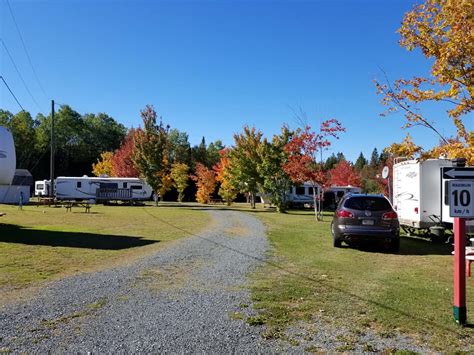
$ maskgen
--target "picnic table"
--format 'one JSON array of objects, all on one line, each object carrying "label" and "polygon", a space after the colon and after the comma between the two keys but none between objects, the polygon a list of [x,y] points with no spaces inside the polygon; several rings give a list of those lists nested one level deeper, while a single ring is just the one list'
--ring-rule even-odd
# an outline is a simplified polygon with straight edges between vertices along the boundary
[{"label": "picnic table", "polygon": [[81,207],[85,208],[85,213],[90,213],[91,205],[89,202],[79,201],[64,201],[63,203],[66,208],[66,212],[72,212],[72,208],[75,207]]},{"label": "picnic table", "polygon": [[[471,265],[474,261],[474,246],[466,246],[465,251],[466,272],[466,276],[471,277]],[[474,238],[471,238],[470,241],[473,242],[474,242]],[[454,251],[452,253],[454,256]]]}]

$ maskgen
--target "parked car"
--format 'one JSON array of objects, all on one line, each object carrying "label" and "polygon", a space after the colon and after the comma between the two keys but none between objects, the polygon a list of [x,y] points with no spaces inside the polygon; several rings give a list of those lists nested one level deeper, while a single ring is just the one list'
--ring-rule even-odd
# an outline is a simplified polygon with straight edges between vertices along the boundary
[{"label": "parked car", "polygon": [[340,202],[335,212],[331,225],[331,231],[333,238],[333,243],[334,247],[341,247],[342,241],[349,245],[359,242],[366,242],[382,244],[386,245],[392,251],[398,251],[400,244],[399,231],[400,233],[400,226],[397,215],[388,199],[382,195],[368,194],[347,194]]}]

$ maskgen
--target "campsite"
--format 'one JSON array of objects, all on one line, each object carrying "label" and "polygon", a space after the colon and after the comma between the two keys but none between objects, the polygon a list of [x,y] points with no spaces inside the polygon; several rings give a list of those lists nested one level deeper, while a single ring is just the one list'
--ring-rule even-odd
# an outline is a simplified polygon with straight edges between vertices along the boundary
[{"label": "campsite", "polygon": [[473,2],[441,0],[386,2],[346,1],[168,1],[27,2],[4,0],[0,4],[3,16],[0,52],[4,58],[0,80],[0,353],[203,353],[208,354],[343,353],[474,353],[474,159],[472,47]]}]

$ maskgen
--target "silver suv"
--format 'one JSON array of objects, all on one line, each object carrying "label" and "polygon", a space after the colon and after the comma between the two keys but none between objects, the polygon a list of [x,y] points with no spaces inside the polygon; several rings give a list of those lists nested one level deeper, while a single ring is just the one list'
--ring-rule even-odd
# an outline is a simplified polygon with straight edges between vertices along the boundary
[{"label": "silver suv", "polygon": [[399,235],[400,229],[397,213],[394,210],[388,199],[382,195],[366,194],[348,194],[341,200],[335,213],[331,225],[331,231],[333,238],[333,243],[334,247],[340,247],[343,241],[350,245],[359,242],[366,241],[378,243],[386,245],[390,250],[395,252],[399,251],[400,241]]}]

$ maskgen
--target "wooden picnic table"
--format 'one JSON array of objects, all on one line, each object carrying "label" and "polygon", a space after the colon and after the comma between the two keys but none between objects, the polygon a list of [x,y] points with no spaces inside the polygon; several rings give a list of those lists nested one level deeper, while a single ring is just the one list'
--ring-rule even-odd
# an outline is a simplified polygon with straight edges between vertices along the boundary
[{"label": "wooden picnic table", "polygon": [[64,201],[64,205],[66,208],[66,212],[72,212],[72,208],[76,206],[77,207],[84,207],[85,209],[85,213],[90,213],[91,205],[90,203],[82,201]]}]

